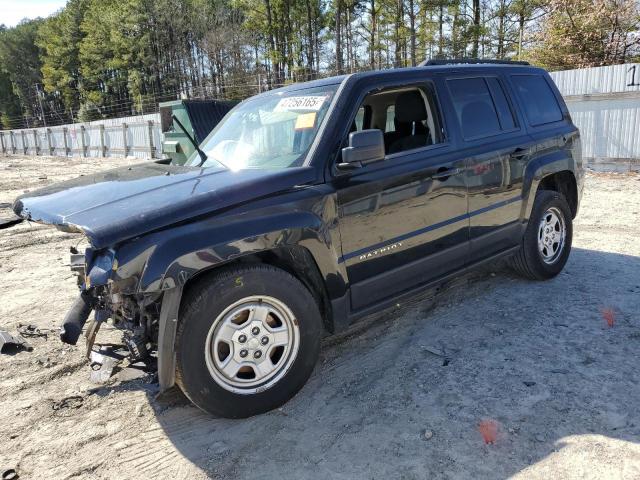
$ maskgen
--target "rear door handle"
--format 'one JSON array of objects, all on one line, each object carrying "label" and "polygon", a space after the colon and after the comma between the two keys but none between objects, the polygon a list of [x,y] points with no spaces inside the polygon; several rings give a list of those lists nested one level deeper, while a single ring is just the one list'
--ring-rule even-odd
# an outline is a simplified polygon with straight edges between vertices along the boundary
[{"label": "rear door handle", "polygon": [[431,179],[437,180],[441,180],[446,179],[451,176],[460,173],[460,168],[447,168],[445,169],[441,169],[437,172],[431,176]]}]

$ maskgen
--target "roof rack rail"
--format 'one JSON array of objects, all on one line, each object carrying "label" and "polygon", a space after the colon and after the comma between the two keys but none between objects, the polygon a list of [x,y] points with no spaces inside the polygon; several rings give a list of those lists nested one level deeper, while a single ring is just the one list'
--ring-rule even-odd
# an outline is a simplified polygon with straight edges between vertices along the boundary
[{"label": "roof rack rail", "polygon": [[488,59],[462,58],[464,59],[431,59],[425,60],[418,65],[421,66],[445,65],[464,64],[496,64],[519,65],[530,65],[530,63],[526,61],[516,61],[508,60]]}]

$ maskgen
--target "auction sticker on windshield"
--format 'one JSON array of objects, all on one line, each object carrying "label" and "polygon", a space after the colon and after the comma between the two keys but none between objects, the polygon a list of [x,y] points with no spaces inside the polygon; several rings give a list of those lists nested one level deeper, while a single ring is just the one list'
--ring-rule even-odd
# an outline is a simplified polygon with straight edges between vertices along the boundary
[{"label": "auction sticker on windshield", "polygon": [[327,97],[325,96],[296,96],[281,99],[273,110],[276,111],[294,111],[298,110],[309,111],[319,111]]}]

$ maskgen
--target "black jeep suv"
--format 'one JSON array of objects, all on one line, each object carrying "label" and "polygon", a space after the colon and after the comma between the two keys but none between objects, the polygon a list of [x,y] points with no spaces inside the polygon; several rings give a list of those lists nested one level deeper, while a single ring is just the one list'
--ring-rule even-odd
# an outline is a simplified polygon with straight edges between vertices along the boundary
[{"label": "black jeep suv", "polygon": [[441,65],[361,73],[296,84],[247,99],[226,115],[184,166],[149,162],[76,179],[21,196],[14,204],[14,211],[25,218],[85,234],[90,245],[83,254],[72,255],[72,268],[79,273],[80,296],[63,322],[62,340],[75,344],[92,309],[96,313],[86,331],[90,349],[100,324],[109,318],[121,330],[133,356],[143,357],[156,349],[160,385],[163,390],[177,384],[196,405],[212,414],[242,418],[270,410],[291,398],[304,384],[315,366],[323,333],[340,331],[356,319],[483,263],[509,255],[516,270],[528,278],[540,280],[557,276],[569,258],[573,221],[584,187],[579,134],[556,87],[544,70],[520,64],[481,63]]}]

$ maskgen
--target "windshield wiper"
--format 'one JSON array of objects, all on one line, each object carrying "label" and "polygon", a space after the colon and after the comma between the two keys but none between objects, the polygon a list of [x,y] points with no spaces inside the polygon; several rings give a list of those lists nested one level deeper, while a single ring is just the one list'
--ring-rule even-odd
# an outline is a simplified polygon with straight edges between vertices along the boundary
[{"label": "windshield wiper", "polygon": [[195,149],[198,153],[200,157],[201,161],[197,166],[200,167],[208,160],[208,158],[204,151],[202,151],[197,143],[194,139],[188,132],[181,122],[178,119],[173,113],[172,118],[177,124],[186,136]]}]

